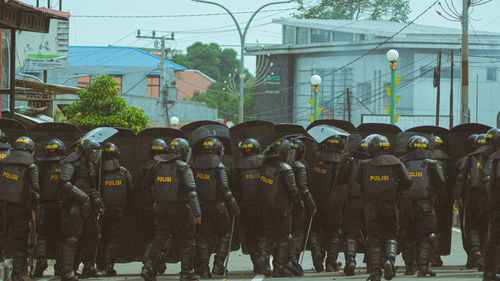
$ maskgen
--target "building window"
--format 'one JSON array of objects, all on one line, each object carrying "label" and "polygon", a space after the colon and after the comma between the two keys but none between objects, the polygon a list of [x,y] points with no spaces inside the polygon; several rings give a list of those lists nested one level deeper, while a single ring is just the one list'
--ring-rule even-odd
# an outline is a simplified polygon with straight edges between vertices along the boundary
[{"label": "building window", "polygon": [[311,43],[317,43],[330,42],[331,40],[331,32],[323,30],[315,29],[311,29]]},{"label": "building window", "polygon": [[147,96],[155,97],[159,97],[160,89],[160,79],[159,75],[149,75],[151,76],[147,76]]},{"label": "building window", "polygon": [[495,68],[487,68],[487,81],[497,81],[497,69]]},{"label": "building window", "polygon": [[336,42],[352,42],[353,40],[353,35],[352,33],[340,32],[335,31],[334,33],[333,31],[333,41]]},{"label": "building window", "polygon": [[111,76],[113,80],[117,82],[117,86],[116,84],[115,87],[121,94],[122,90],[122,75],[113,75]]},{"label": "building window", "polygon": [[308,44],[309,42],[309,29],[307,28],[299,28],[301,27],[297,28],[297,44]]},{"label": "building window", "polygon": [[289,26],[283,26],[283,44],[295,44],[295,27]]},{"label": "building window", "polygon": [[[91,82],[91,75],[82,75],[77,77],[77,87],[84,88],[88,86]],[[76,74],[79,75],[81,74]]]}]

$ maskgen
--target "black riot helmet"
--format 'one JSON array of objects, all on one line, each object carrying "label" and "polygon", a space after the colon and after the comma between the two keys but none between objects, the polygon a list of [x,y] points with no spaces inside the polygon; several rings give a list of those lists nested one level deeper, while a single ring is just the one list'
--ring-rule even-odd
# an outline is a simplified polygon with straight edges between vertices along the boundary
[{"label": "black riot helmet", "polygon": [[189,143],[186,139],[182,138],[176,138],[171,141],[169,148],[169,152],[171,152],[178,153],[181,157],[184,162],[189,162],[191,154],[191,149]]},{"label": "black riot helmet", "polygon": [[489,130],[486,135],[486,140],[487,144],[495,144],[500,137],[500,129],[496,128],[493,128]]},{"label": "black riot helmet", "polygon": [[365,153],[368,153],[368,144],[367,139],[363,139],[360,143],[358,149],[358,151]]},{"label": "black riot helmet", "polygon": [[22,136],[17,139],[16,140],[13,146],[14,151],[15,150],[19,150],[27,152],[33,154],[35,146],[35,144],[31,138],[24,136]]},{"label": "black riot helmet", "polygon": [[296,153],[296,159],[302,159],[305,157],[306,151],[306,147],[304,143],[301,139],[297,138],[296,138],[292,140]]},{"label": "black riot helmet", "polygon": [[368,151],[370,155],[375,155],[383,153],[389,153],[390,145],[388,138],[384,136],[376,134],[372,134],[374,135],[371,135],[366,138],[368,145]]},{"label": "black riot helmet", "polygon": [[49,140],[45,146],[45,152],[47,155],[48,156],[59,156],[63,155],[65,149],[65,145],[64,144],[60,139],[55,138],[50,140]]},{"label": "black riot helmet", "polygon": [[433,136],[428,140],[430,141],[430,145],[432,149],[441,149],[443,145],[444,142],[441,137],[437,136]]},{"label": "black riot helmet", "polygon": [[110,142],[103,144],[103,158],[106,159],[118,159],[120,155],[120,153],[118,147],[114,144]]},{"label": "black riot helmet", "polygon": [[83,157],[84,157],[92,162],[92,163],[97,164],[99,161],[102,153],[101,148],[99,143],[92,139],[83,139],[80,141],[80,145],[78,149]]},{"label": "black riot helmet", "polygon": [[154,155],[158,155],[167,153],[167,146],[166,142],[162,139],[158,138],[159,139],[154,139],[151,144],[150,150],[150,154],[154,156]]},{"label": "black riot helmet", "polygon": [[201,142],[202,148],[202,150],[201,151],[205,153],[214,153],[219,156],[222,156],[223,150],[222,144],[217,138],[213,137],[209,137],[209,138],[204,139],[202,143]]},{"label": "black riot helmet", "polygon": [[262,153],[261,152],[261,148],[260,143],[256,140],[252,138],[251,138],[244,140],[240,145],[240,151],[242,156],[253,155]]},{"label": "black riot helmet", "polygon": [[333,135],[325,140],[321,143],[323,152],[334,152],[341,153],[343,149],[344,145],[344,139],[339,135]]},{"label": "black riot helmet", "polygon": [[6,132],[0,129],[0,143],[6,143],[8,142],[8,138]]},{"label": "black riot helmet", "polygon": [[274,147],[275,145],[275,151],[280,159],[281,160],[286,162],[290,162],[294,160],[295,156],[295,151],[293,143],[290,140],[286,139],[281,139],[277,141],[276,141]]},{"label": "black riot helmet", "polygon": [[412,137],[411,136],[409,143],[408,142],[408,147],[410,151],[419,150],[425,150],[429,149],[429,140],[425,137],[417,135]]},{"label": "black riot helmet", "polygon": [[487,144],[487,134],[480,134],[475,137],[474,142],[475,147],[479,147],[483,146]]}]

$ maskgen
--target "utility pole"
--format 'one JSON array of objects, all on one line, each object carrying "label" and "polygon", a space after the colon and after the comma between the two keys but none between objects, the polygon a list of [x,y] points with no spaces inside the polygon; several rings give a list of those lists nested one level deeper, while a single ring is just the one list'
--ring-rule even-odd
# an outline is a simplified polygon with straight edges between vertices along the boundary
[{"label": "utility pole", "polygon": [[347,103],[348,121],[351,122],[351,93],[349,88],[347,88]]},{"label": "utility pole", "polygon": [[476,80],[476,123],[479,123],[478,118],[478,110],[479,92],[478,87],[479,89],[479,84],[478,79],[479,81],[479,76],[477,73]]},{"label": "utility pole", "polygon": [[440,120],[440,83],[441,65],[441,61],[442,51],[440,48],[438,51],[438,63],[436,71],[437,77],[435,74],[435,86],[437,89],[436,108],[436,126],[439,126]]},{"label": "utility pole", "polygon": [[469,67],[469,40],[468,36],[469,20],[469,14],[470,0],[463,0],[462,19],[462,46],[461,50],[462,62],[462,68],[461,91],[461,101],[462,105],[460,121],[462,123],[470,123],[470,110],[468,105],[469,103],[469,72],[468,74]]},{"label": "utility pole", "polygon": [[449,119],[450,117],[449,126],[450,131],[453,127],[453,109],[454,95],[453,91],[454,81],[454,52],[455,51],[451,50],[450,58],[451,62],[450,69],[451,67],[450,79],[451,83],[450,88],[450,110]]},{"label": "utility pole", "polygon": [[138,38],[145,39],[160,40],[161,59],[160,70],[160,93],[165,112],[165,116],[166,122],[167,127],[171,127],[169,115],[168,110],[169,110],[168,105],[169,105],[168,96],[168,90],[167,92],[168,87],[165,87],[167,84],[165,72],[165,61],[166,57],[165,46],[165,40],[174,40],[174,33],[172,33],[170,39],[164,36],[156,37],[156,34],[153,30],[152,36],[144,36],[140,35],[140,30],[138,30],[136,37]]}]

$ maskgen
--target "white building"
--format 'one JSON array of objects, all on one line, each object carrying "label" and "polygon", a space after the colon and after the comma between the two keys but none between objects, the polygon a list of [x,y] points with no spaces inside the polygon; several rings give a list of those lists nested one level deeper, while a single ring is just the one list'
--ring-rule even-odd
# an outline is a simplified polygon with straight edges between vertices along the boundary
[{"label": "white building", "polygon": [[[322,76],[323,81],[320,86],[319,106],[324,108],[319,118],[348,119],[348,101],[346,93],[348,87],[352,93],[350,101],[351,120],[355,125],[368,122],[388,122],[387,110],[384,106],[391,103],[384,87],[390,87],[390,68],[385,55],[388,50],[393,48],[399,51],[397,76],[402,77],[396,91],[396,95],[401,97],[396,107],[396,114],[402,114],[397,124],[404,129],[419,125],[435,125],[437,89],[433,87],[433,70],[437,65],[438,50],[442,48],[440,126],[449,127],[451,74],[450,65],[450,52],[454,50],[454,92],[453,105],[454,125],[458,124],[460,118],[461,100],[460,86],[461,82],[461,30],[439,27],[413,24],[403,29],[406,24],[384,21],[320,20],[302,19],[287,19],[283,18],[272,21],[283,26],[282,44],[265,46],[257,48],[247,48],[247,55],[259,55],[270,54],[274,65],[270,72],[273,76],[257,89],[256,110],[256,118],[279,122],[290,122],[306,125],[310,123],[309,115],[313,113],[309,99],[313,98],[312,88],[309,81],[313,73]],[[500,107],[500,33],[480,32],[470,28],[469,105],[471,114],[470,121],[495,126]],[[476,95],[476,82],[479,96]],[[476,97],[479,101],[476,105]]]}]

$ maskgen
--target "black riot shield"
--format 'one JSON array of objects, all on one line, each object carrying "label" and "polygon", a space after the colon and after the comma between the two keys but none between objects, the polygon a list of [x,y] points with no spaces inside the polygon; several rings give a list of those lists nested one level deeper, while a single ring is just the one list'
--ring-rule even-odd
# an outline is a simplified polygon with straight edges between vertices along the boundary
[{"label": "black riot shield", "polygon": [[50,123],[42,123],[36,125],[30,129],[30,135],[36,145],[35,152],[35,156],[43,157],[43,149],[46,143],[50,140],[54,138],[58,138],[65,144],[66,148],[65,154],[71,153],[70,146],[81,138],[83,134],[79,128],[73,124],[65,123],[52,122]]},{"label": "black riot shield", "polygon": [[420,136],[424,137],[428,139],[430,138],[430,135],[426,133],[407,131],[403,132],[401,132],[397,134],[395,140],[391,145],[393,150],[392,149],[393,154],[399,157],[407,153],[408,151],[408,144],[410,140],[413,136]]},{"label": "black riot shield", "polygon": [[395,148],[394,144],[396,143],[396,135],[403,131],[397,126],[389,124],[381,123],[363,123],[358,126],[358,131],[364,139],[369,135],[374,134],[378,134],[386,136],[389,140],[391,145],[391,152],[394,152]]},{"label": "black riot shield", "polygon": [[276,124],[275,126],[274,124],[275,134],[275,139],[277,139],[283,137],[288,137],[286,136],[292,137],[305,136],[307,132],[305,128],[299,125],[293,124]]},{"label": "black riot shield", "polygon": [[20,122],[14,119],[5,118],[1,118],[0,121],[0,129],[6,133],[8,138],[8,142],[12,145],[18,137],[25,136],[30,136],[28,131],[26,127]]},{"label": "black riot shield", "polygon": [[306,129],[308,131],[315,126],[324,125],[335,126],[333,127],[339,128],[350,133],[354,133],[358,130],[356,128],[351,122],[343,120],[325,119],[320,119],[322,120],[317,120],[310,124]]},{"label": "black riot shield", "polygon": [[245,139],[252,138],[257,140],[261,146],[262,150],[263,150],[275,140],[275,128],[273,123],[266,121],[254,120],[235,125],[229,129],[231,138],[232,155],[235,162],[239,160],[240,156],[239,147],[239,143],[245,140]]},{"label": "black riot shield", "polygon": [[193,150],[193,154],[198,153],[200,148],[199,144],[205,139],[209,137],[215,137],[219,139],[222,143],[224,147],[224,154],[229,155],[227,154],[232,154],[231,142],[231,138],[229,130],[227,126],[220,124],[206,124],[193,130],[190,136],[190,143]]},{"label": "black riot shield", "polygon": [[469,147],[467,147],[466,142],[467,137],[473,134],[482,134],[487,132],[491,127],[483,124],[473,123],[469,123],[465,124],[461,124],[454,127],[450,130],[450,148],[451,156],[455,161],[461,158],[474,150]]},{"label": "black riot shield", "polygon": [[417,127],[411,128],[405,131],[408,132],[415,132],[419,133],[426,134],[430,137],[434,136],[438,136],[443,140],[443,144],[441,145],[440,149],[445,152],[449,155],[450,153],[450,130],[447,129],[442,127],[436,126],[419,126]]}]

